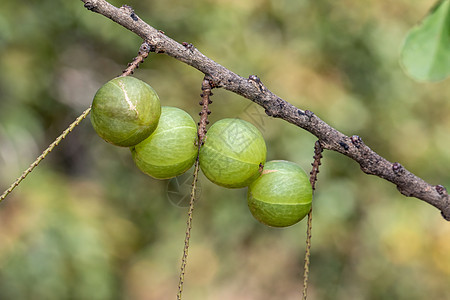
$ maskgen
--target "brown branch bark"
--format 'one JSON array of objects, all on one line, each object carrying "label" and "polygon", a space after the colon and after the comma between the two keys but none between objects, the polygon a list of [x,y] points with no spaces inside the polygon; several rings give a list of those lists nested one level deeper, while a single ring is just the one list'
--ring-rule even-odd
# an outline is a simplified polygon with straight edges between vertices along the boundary
[{"label": "brown branch bark", "polygon": [[238,94],[256,103],[264,108],[267,115],[284,120],[308,131],[318,138],[322,148],[335,151],[345,155],[356,161],[364,173],[380,177],[393,183],[403,195],[420,199],[438,208],[446,220],[450,221],[450,198],[446,189],[440,185],[431,185],[407,170],[398,163],[390,162],[373,151],[357,136],[348,137],[323,121],[311,111],[299,109],[276,95],[266,88],[261,82],[259,78],[253,75],[248,78],[241,77],[205,56],[192,45],[186,43],[180,44],[154,28],[139,18],[131,7],[125,5],[119,8],[115,7],[104,0],[82,0],[86,8],[107,17],[138,35],[150,45],[150,51],[158,53],[164,53],[201,71],[215,88],[222,88]]}]

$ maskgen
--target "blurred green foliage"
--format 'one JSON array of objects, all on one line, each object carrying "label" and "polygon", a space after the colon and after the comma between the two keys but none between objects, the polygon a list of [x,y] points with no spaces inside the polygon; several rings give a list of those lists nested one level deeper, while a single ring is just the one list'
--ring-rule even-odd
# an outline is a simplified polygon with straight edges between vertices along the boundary
[{"label": "blurred green foliage", "polygon": [[444,79],[450,74],[450,0],[440,0],[438,3],[422,21],[409,32],[402,49],[401,62],[406,71],[414,78],[421,80],[436,81]]},{"label": "blurred green foliage", "polygon": [[[445,81],[434,84],[417,83],[405,76],[398,63],[400,50],[407,32],[434,4],[432,0],[369,1],[239,0],[147,1],[128,0],[138,15],[179,42],[191,42],[206,55],[244,77],[255,73],[275,93],[302,109],[309,109],[347,135],[358,134],[372,148],[391,161],[397,161],[429,182],[450,187],[450,85]],[[167,195],[168,181],[158,181],[145,176],[134,166],[128,149],[111,146],[98,138],[87,119],[0,205],[0,299],[171,299],[175,297],[184,236],[187,208],[173,205]],[[436,209],[423,202],[400,195],[393,185],[375,177],[364,175],[353,161],[337,153],[325,152],[315,196],[309,299],[450,299],[450,224],[442,219]],[[0,14],[0,189],[5,189],[71,121],[89,105],[95,92],[103,83],[116,76],[137,53],[141,40],[105,17],[86,11],[81,1],[31,0],[21,1],[3,0]],[[284,229],[267,228],[254,220],[247,208],[245,189],[229,190],[214,185],[201,176],[201,195],[196,207],[184,296],[188,299],[298,299],[301,287],[306,222]],[[283,121],[268,118],[260,107],[229,92],[217,90],[213,98],[211,122],[226,117],[240,117],[258,126],[266,139],[269,159],[292,160],[309,170],[315,140],[312,135]],[[163,54],[150,56],[134,75],[156,88],[163,105],[179,106],[196,118],[203,74]],[[116,0],[111,3],[119,7],[123,2]]]}]

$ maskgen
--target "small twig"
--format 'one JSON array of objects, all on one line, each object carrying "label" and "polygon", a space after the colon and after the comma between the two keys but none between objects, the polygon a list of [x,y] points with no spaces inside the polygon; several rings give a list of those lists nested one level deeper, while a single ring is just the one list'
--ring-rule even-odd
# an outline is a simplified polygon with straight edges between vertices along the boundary
[{"label": "small twig", "polygon": [[199,103],[202,107],[202,111],[200,113],[200,122],[197,124],[199,125],[198,132],[198,142],[199,150],[201,149],[200,148],[204,143],[205,136],[207,131],[206,127],[209,123],[208,119],[208,115],[212,112],[208,109],[209,104],[211,104],[212,102],[209,97],[213,95],[211,91],[212,88],[209,80],[205,78],[202,83],[202,93],[200,96],[202,97],[202,101]]},{"label": "small twig", "polygon": [[141,44],[137,57],[135,57],[131,63],[129,63],[127,67],[120,76],[121,77],[131,75],[135,72],[133,71],[138,68],[140,63],[141,63],[148,57],[150,50],[150,45],[146,42],[145,41]]},{"label": "small twig", "polygon": [[314,152],[314,157],[313,155],[314,160],[312,164],[312,169],[310,173],[310,181],[313,191],[315,191],[315,184],[317,180],[317,175],[319,172],[319,166],[321,165],[321,161],[323,149],[319,141],[315,141]]},{"label": "small twig", "polygon": [[21,182],[23,180],[31,173],[36,166],[38,166],[41,161],[69,134],[74,128],[80,124],[82,120],[86,118],[86,116],[90,113],[91,107],[89,107],[65,130],[63,132],[54,142],[50,144],[48,148],[44,150],[42,154],[32,163],[28,169],[24,171],[22,175],[14,181],[11,185],[0,197],[0,202],[4,200]]},{"label": "small twig", "polygon": [[[307,224],[306,247],[304,264],[303,287],[303,299],[306,300],[307,298],[307,290],[309,275],[310,255],[312,231],[312,207],[308,214]],[[317,180],[317,175],[319,172],[319,166],[321,165],[321,161],[323,149],[319,141],[316,141],[314,149],[314,160],[312,164],[312,169],[310,173],[310,183],[312,187],[313,193],[315,190],[315,184]]]},{"label": "small twig", "polygon": [[[188,213],[187,226],[185,238],[181,265],[180,270],[179,282],[178,287],[177,300],[181,300],[183,290],[185,270],[186,270],[187,261],[192,225],[194,205],[195,203],[197,187],[196,184],[198,179],[199,165],[199,156],[197,153],[197,158],[195,162],[192,186],[190,197],[190,201]],[[207,119],[209,114],[211,113],[207,106],[213,102],[210,100],[211,92],[211,85],[208,79],[205,78],[202,83],[202,95],[201,93],[202,100],[199,104],[203,107],[199,114],[200,116],[200,120],[198,124],[198,139],[197,144],[199,152],[204,142],[206,131],[206,125],[210,123]]]}]

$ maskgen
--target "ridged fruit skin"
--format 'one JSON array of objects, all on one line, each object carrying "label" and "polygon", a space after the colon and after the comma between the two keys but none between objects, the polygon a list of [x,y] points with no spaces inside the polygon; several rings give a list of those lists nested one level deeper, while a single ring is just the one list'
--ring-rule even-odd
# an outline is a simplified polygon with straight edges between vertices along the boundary
[{"label": "ridged fruit skin", "polygon": [[266,145],[263,136],[255,126],[248,122],[240,119],[227,118],[218,121],[211,126],[206,135],[206,139],[203,146],[201,147],[199,156],[201,169],[207,178],[218,185],[229,188],[239,188],[246,187],[260,175],[260,165],[264,164],[266,160]]},{"label": "ridged fruit skin", "polygon": [[307,175],[303,169],[295,163],[279,160],[266,162],[261,176],[250,185],[248,189],[248,206],[253,216],[262,223],[274,227],[286,227],[295,224],[301,220],[307,215],[311,208],[312,198],[312,189]]},{"label": "ridged fruit skin", "polygon": [[93,100],[91,114],[91,122],[98,135],[108,142],[117,146],[128,147],[135,145],[147,138],[156,128],[161,112],[160,100],[157,94],[151,86],[140,80],[129,76],[125,76],[112,79],[101,87],[97,92]]},{"label": "ridged fruit skin", "polygon": [[146,139],[140,143],[130,148],[134,162],[140,170],[154,178],[161,179],[168,179],[182,174],[188,170],[194,163],[197,157],[198,149],[196,145],[197,133],[197,126],[195,122],[189,114],[179,108],[163,106],[159,123],[155,131]]}]

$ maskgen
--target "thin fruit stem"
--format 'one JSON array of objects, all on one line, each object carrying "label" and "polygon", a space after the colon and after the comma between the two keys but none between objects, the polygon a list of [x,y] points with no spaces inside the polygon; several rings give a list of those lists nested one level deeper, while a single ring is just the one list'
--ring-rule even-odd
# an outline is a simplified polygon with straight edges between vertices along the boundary
[{"label": "thin fruit stem", "polygon": [[312,218],[312,207],[309,213],[308,212],[307,227],[306,247],[304,263],[303,285],[303,295],[302,299],[305,300],[307,299],[307,290],[309,275],[310,256],[311,242]]},{"label": "thin fruit stem", "polygon": [[186,269],[190,238],[191,234],[193,215],[194,205],[196,197],[196,192],[198,176],[199,166],[199,161],[198,156],[195,162],[193,180],[190,198],[190,202],[189,206],[188,215],[187,226],[185,238],[181,266],[180,271],[179,282],[178,287],[177,300],[181,300],[183,290],[185,271]]},{"label": "thin fruit stem", "polygon": [[[185,272],[186,268],[192,225],[194,205],[195,203],[197,188],[197,184],[199,168],[199,153],[195,162],[192,186],[190,197],[190,201],[188,213],[187,226],[185,238],[182,258],[180,270],[179,282],[178,287],[177,300],[181,300],[182,296],[184,281]],[[202,100],[199,104],[203,107],[200,113],[200,118],[198,130],[198,139],[197,144],[199,152],[200,150],[201,146],[203,145],[206,133],[206,125],[210,122],[206,119],[211,112],[207,107],[213,102],[210,100],[211,92],[211,85],[209,80],[205,78],[202,83],[202,95],[201,93]]]},{"label": "thin fruit stem", "polygon": [[14,181],[11,185],[0,197],[0,203],[20,184],[22,180],[24,180],[43,159],[63,140],[76,126],[80,124],[82,120],[86,118],[86,116],[90,113],[91,107],[89,107],[65,130],[63,132],[52,144],[50,144],[48,148],[44,150],[42,154],[30,165],[28,169],[24,171],[22,175]]},{"label": "thin fruit stem", "polygon": [[[312,222],[312,207],[308,214],[307,225],[306,243],[306,247],[304,263],[303,286],[303,295],[302,299],[305,300],[307,299],[307,291],[309,275],[310,257],[311,252]],[[319,172],[319,167],[321,164],[322,153],[323,149],[319,141],[316,141],[314,149],[314,160],[312,164],[312,169],[310,173],[310,182],[313,192],[315,191],[315,184],[317,180],[317,175]]]},{"label": "thin fruit stem", "polygon": [[138,68],[140,63],[141,63],[148,57],[150,49],[150,45],[146,42],[144,41],[141,45],[138,54],[133,60],[131,63],[129,63],[127,67],[119,77],[123,77],[134,74],[134,70]]}]

